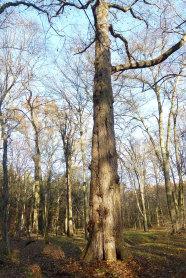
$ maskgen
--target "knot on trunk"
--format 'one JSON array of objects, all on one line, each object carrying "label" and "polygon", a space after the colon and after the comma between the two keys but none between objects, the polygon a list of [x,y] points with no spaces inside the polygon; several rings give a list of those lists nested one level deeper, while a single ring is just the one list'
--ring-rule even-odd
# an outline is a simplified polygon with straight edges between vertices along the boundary
[{"label": "knot on trunk", "polygon": [[89,220],[89,221],[86,227],[88,232],[89,232],[90,235],[93,231],[93,229],[95,224],[93,220]]},{"label": "knot on trunk", "polygon": [[107,217],[107,216],[109,212],[109,211],[106,207],[102,206],[98,206],[100,207],[95,210],[98,212],[98,213],[101,220]]}]

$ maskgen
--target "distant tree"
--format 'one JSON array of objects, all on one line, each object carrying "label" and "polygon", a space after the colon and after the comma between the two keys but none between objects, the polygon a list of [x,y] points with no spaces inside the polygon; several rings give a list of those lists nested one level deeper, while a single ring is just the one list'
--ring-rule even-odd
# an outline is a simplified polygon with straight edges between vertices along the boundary
[{"label": "distant tree", "polygon": [[[151,68],[150,71],[152,75],[152,81],[150,75],[141,74],[137,75],[134,73],[127,77],[130,79],[134,79],[144,84],[148,88],[152,90],[155,95],[155,97],[157,104],[157,112],[154,108],[150,112],[153,117],[157,120],[153,126],[147,119],[149,118],[148,109],[146,113],[142,110],[140,106],[144,105],[145,106],[149,98],[147,98],[140,100],[138,95],[130,91],[129,96],[125,98],[125,102],[128,108],[128,114],[132,119],[133,122],[137,122],[137,126],[141,128],[146,133],[150,140],[153,147],[159,163],[163,172],[164,176],[167,198],[167,202],[169,210],[172,226],[172,231],[175,232],[179,229],[177,220],[178,222],[177,214],[175,208],[175,196],[173,199],[172,188],[170,178],[170,154],[171,134],[173,134],[172,127],[174,123],[173,118],[177,100],[179,103],[179,99],[182,94],[182,89],[179,94],[178,87],[179,81],[182,75],[183,66],[181,62],[180,69],[175,69],[176,73],[170,73],[165,76],[165,81],[164,78],[159,78],[164,72],[160,64],[157,69]],[[182,212],[182,220],[183,218],[183,196],[180,205],[180,209]],[[142,92],[144,95],[149,93],[144,88]],[[157,123],[158,132],[154,133],[154,130]],[[169,80],[171,76],[173,79],[170,84]],[[183,192],[182,187],[181,185],[180,188],[181,192]],[[169,72],[173,69],[169,68]],[[159,143],[157,142],[157,135]],[[161,85],[158,84],[162,81]],[[177,160],[178,158],[178,154],[177,152]],[[167,114],[167,109],[168,111],[168,117]],[[149,101],[153,99],[151,98]],[[176,131],[174,127],[175,133]]]},{"label": "distant tree", "polygon": [[15,15],[16,30],[14,25],[7,26],[5,21],[5,29],[1,35],[0,56],[1,71],[0,84],[0,116],[1,134],[1,138],[3,142],[3,177],[4,181],[3,192],[3,234],[4,252],[9,253],[10,251],[8,241],[8,229],[7,222],[8,214],[7,210],[8,206],[8,142],[12,132],[17,126],[16,112],[18,100],[19,100],[23,93],[23,85],[29,82],[31,77],[28,74],[28,69],[30,65],[31,59],[34,57],[30,53],[30,42],[32,41],[34,46],[33,36],[35,36],[34,25],[31,27],[27,25],[23,22],[25,21],[19,22]]}]

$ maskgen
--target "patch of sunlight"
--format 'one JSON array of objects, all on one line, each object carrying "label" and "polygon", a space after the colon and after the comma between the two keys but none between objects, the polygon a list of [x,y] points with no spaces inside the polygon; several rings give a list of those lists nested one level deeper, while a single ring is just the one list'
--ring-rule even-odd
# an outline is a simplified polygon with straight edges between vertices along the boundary
[{"label": "patch of sunlight", "polygon": [[42,272],[40,266],[37,264],[32,264],[34,265],[30,265],[28,268],[31,272],[33,277],[36,278],[42,278]]},{"label": "patch of sunlight", "polygon": [[11,257],[11,261],[16,264],[19,264],[20,262],[20,250],[16,249],[15,248],[12,252]]}]

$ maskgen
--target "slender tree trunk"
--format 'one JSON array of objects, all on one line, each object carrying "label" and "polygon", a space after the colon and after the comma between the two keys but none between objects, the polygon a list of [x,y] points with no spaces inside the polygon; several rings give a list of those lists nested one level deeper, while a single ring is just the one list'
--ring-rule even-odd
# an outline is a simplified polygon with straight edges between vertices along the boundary
[{"label": "slender tree trunk", "polygon": [[66,114],[65,113],[65,117],[64,128],[61,128],[61,135],[63,143],[63,148],[65,157],[66,169],[66,202],[67,200],[66,207],[66,211],[65,228],[65,232],[66,232],[68,236],[73,236],[73,228],[72,209],[72,205],[71,186],[70,173],[72,165],[72,148],[73,140],[71,132],[68,133],[68,124],[70,124],[69,120]]},{"label": "slender tree trunk", "polygon": [[43,235],[43,229],[44,209],[44,200],[42,183],[41,166],[41,156],[39,146],[39,136],[37,131],[35,127],[35,157],[33,158],[35,166],[35,171],[34,190],[34,198],[33,217],[33,232],[37,234],[38,234],[39,230]]},{"label": "slender tree trunk", "polygon": [[147,217],[148,228],[151,227],[152,227],[151,214],[149,201],[147,197],[146,198],[147,209],[147,213],[148,219]]},{"label": "slender tree trunk", "polygon": [[140,219],[140,214],[138,212],[138,226],[140,230],[142,228],[141,217]]},{"label": "slender tree trunk", "polygon": [[21,188],[19,192],[18,192],[16,200],[17,200],[17,206],[16,221],[16,234],[19,235],[20,238],[21,232],[20,234],[21,228],[21,221],[22,209],[23,203],[22,205],[21,194]]},{"label": "slender tree trunk", "polygon": [[83,187],[84,203],[84,227],[85,239],[89,238],[88,237],[87,232],[87,188],[86,173],[85,156],[85,152],[83,138],[82,124],[81,119],[81,114],[80,116],[80,134],[81,150],[82,155],[83,169]]},{"label": "slender tree trunk", "polygon": [[8,234],[8,198],[9,194],[8,187],[8,177],[7,160],[8,144],[7,135],[5,129],[5,124],[2,117],[2,113],[0,113],[1,121],[2,136],[3,142],[3,181],[2,200],[2,239],[3,247],[2,249],[3,253],[7,255],[10,254],[10,250]]},{"label": "slender tree trunk", "polygon": [[184,229],[185,225],[185,221],[184,204],[184,200],[183,183],[182,170],[181,168],[179,155],[178,144],[177,131],[176,127],[176,123],[177,117],[176,119],[177,114],[172,115],[174,116],[174,142],[175,148],[176,160],[177,170],[179,178],[179,182],[178,199],[178,206],[179,222],[180,228]]},{"label": "slender tree trunk", "polygon": [[175,202],[173,197],[172,192],[170,180],[169,169],[169,165],[168,161],[164,161],[164,171],[165,185],[166,193],[168,208],[170,216],[172,227],[172,233],[178,232],[177,231],[178,227],[177,226],[177,218],[175,206]]},{"label": "slender tree trunk", "polygon": [[[163,162],[162,160],[162,167],[164,176],[166,193],[168,208],[172,226],[172,233],[178,232],[177,231],[177,217],[175,209],[175,204],[173,199],[171,186],[170,179],[170,175],[169,173],[170,169],[169,154],[169,150],[170,130],[170,115],[171,111],[169,114],[168,124],[167,131],[167,137],[166,148],[165,145],[164,139],[163,120],[163,111],[161,103],[159,90],[156,87],[156,93],[158,105],[159,117],[159,128],[160,144]],[[173,105],[173,103],[171,103],[171,108]]]},{"label": "slender tree trunk", "polygon": [[69,236],[73,236],[73,227],[72,210],[72,205],[71,186],[70,174],[71,164],[71,157],[68,155],[66,159],[66,175],[67,191],[67,235]]},{"label": "slender tree trunk", "polygon": [[158,228],[160,225],[159,214],[159,210],[157,206],[156,208],[156,218]]},{"label": "slender tree trunk", "polygon": [[52,171],[52,158],[50,162],[49,161],[49,166],[48,177],[46,183],[45,199],[44,210],[44,233],[45,243],[48,244],[49,244],[49,240],[48,231],[49,227],[48,222],[49,206],[50,192],[51,185]]},{"label": "slender tree trunk", "polygon": [[55,230],[56,234],[57,237],[59,230],[59,223],[60,209],[60,195],[58,191],[57,202],[57,206],[55,220],[56,218],[55,224],[56,222],[55,226]]},{"label": "slender tree trunk", "polygon": [[40,155],[36,154],[36,156],[34,160],[35,166],[35,176],[33,192],[34,194],[34,198],[33,215],[33,232],[37,234],[38,234],[39,230],[39,216],[40,198],[40,164]]},{"label": "slender tree trunk", "polygon": [[48,228],[48,192],[45,192],[45,198],[44,213],[44,234],[45,244],[49,244]]},{"label": "slender tree trunk", "polygon": [[[129,169],[127,169],[130,182],[132,184],[134,191],[134,193],[136,200],[138,210],[143,218],[144,230],[144,231],[148,231],[147,218],[146,213],[146,209],[144,209],[145,207],[145,202],[142,202],[142,207],[141,209],[140,203],[138,197],[138,195],[135,184],[135,181],[132,179],[131,174]],[[143,199],[141,192],[141,188],[140,190],[140,194],[141,200]],[[145,214],[144,216],[144,212],[145,210]],[[139,183],[139,178],[138,181]]]},{"label": "slender tree trunk", "polygon": [[160,214],[159,216],[160,207],[159,192],[159,187],[158,176],[157,169],[154,162],[153,163],[153,167],[155,176],[156,184],[156,189],[157,187],[156,194],[156,213],[157,225],[159,228],[160,224]]},{"label": "slender tree trunk", "polygon": [[93,9],[94,11],[96,33],[95,62],[94,94],[93,98],[94,108],[94,121],[92,145],[91,179],[90,194],[90,218],[88,226],[89,226],[89,241],[84,256],[85,260],[91,260],[95,259],[102,260],[104,259],[114,261],[114,260],[124,258],[123,236],[122,231],[121,216],[120,193],[120,189],[119,178],[117,172],[117,159],[115,139],[114,128],[113,103],[113,96],[111,84],[111,72],[110,49],[108,14],[108,9],[106,0],[101,0],[97,3],[97,7]]},{"label": "slender tree trunk", "polygon": [[144,231],[147,232],[149,231],[148,227],[147,214],[146,206],[145,197],[145,186],[143,181],[142,181],[138,178],[139,183],[139,187],[140,191],[141,200],[143,215],[143,221]]},{"label": "slender tree trunk", "polygon": [[22,209],[21,218],[21,229],[20,227],[21,234],[25,229],[25,224],[26,220],[25,222],[26,214],[25,212],[26,208],[25,201],[24,201]]},{"label": "slender tree trunk", "polygon": [[26,216],[27,218],[26,209],[26,200],[27,202],[26,197],[26,192],[27,194],[25,180],[25,174],[24,177],[24,182],[23,193],[24,191],[23,196],[23,202],[21,216],[21,229],[20,227],[21,233],[26,231]]}]

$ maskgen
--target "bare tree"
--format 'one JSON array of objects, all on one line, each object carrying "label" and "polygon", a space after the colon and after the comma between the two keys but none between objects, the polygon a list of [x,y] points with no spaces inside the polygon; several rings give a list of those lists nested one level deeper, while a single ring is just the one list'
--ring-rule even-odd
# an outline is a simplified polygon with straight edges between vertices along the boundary
[{"label": "bare tree", "polygon": [[[119,177],[117,173],[117,158],[114,127],[113,98],[113,94],[111,82],[111,74],[123,72],[130,69],[140,69],[154,66],[164,61],[184,44],[185,38],[182,33],[178,33],[179,41],[155,58],[153,57],[141,60],[135,55],[134,50],[131,52],[128,41],[122,33],[117,33],[114,28],[110,23],[109,18],[117,21],[128,14],[130,16],[130,20],[142,22],[148,27],[150,23],[150,19],[153,18],[155,12],[161,14],[162,10],[156,3],[156,0],[152,2],[135,0],[126,5],[122,2],[99,0],[77,1],[69,1],[58,0],[55,5],[52,0],[47,2],[43,1],[33,1],[31,5],[27,2],[11,2],[8,6],[2,5],[0,12],[11,6],[22,4],[26,6],[35,6],[39,11],[43,11],[49,15],[49,20],[73,8],[86,14],[93,32],[92,40],[87,45],[80,53],[82,53],[95,42],[95,65],[94,88],[93,98],[94,106],[94,123],[92,143],[91,183],[90,200],[89,241],[84,256],[85,260],[99,259],[114,260],[119,259],[123,259],[125,256],[123,245],[120,198]],[[119,39],[123,44],[126,53],[124,63],[112,66],[110,54],[111,50],[109,33],[117,40]],[[86,11],[91,7],[93,22],[91,22]],[[182,22],[172,27],[180,27]],[[149,6],[153,13],[149,13]],[[167,2],[163,0],[163,5]]]},{"label": "bare tree", "polygon": [[[16,109],[15,105],[18,100],[22,95],[23,91],[23,85],[30,81],[30,76],[27,74],[30,63],[31,58],[33,58],[32,55],[28,55],[29,51],[29,44],[32,39],[34,34],[33,30],[29,27],[23,24],[24,25],[18,25],[16,31],[14,26],[6,27],[4,31],[1,35],[1,39],[0,56],[1,70],[0,87],[0,111],[1,133],[1,137],[3,141],[3,166],[4,172],[3,203],[3,209],[4,213],[3,220],[3,239],[5,252],[9,254],[8,236],[7,217],[8,195],[8,170],[7,166],[8,160],[8,140],[10,136],[12,131],[16,128],[17,124],[16,113]],[[29,32],[30,34],[29,38],[27,37],[26,32]],[[17,18],[15,16],[15,22],[17,22]],[[22,34],[21,40],[20,38],[20,34]]]}]

